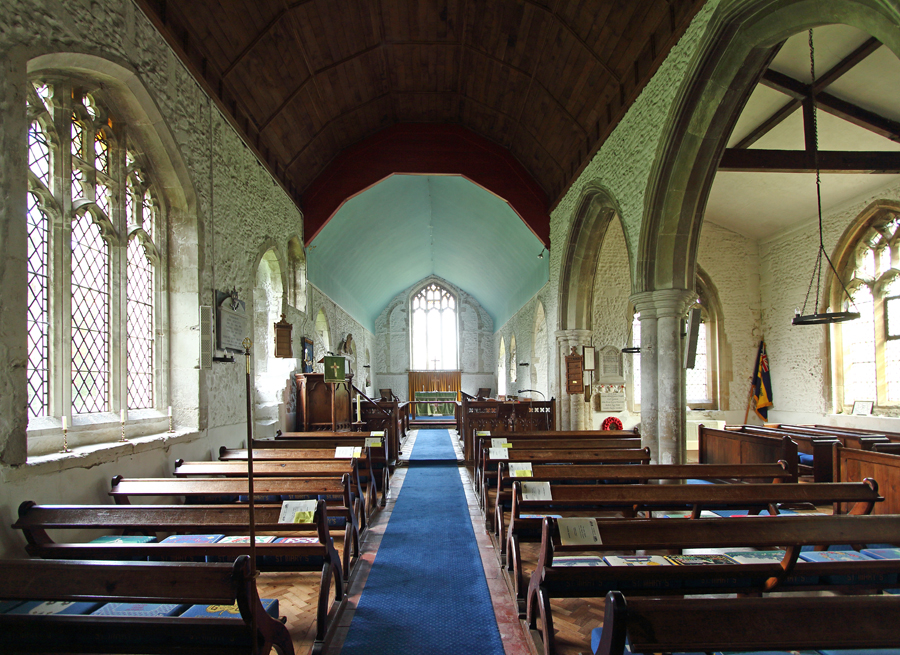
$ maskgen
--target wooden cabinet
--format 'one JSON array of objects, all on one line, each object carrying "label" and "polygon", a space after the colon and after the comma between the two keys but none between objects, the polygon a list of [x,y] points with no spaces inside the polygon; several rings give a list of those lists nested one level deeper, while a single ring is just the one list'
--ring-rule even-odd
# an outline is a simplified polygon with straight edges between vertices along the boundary
[{"label": "wooden cabinet", "polygon": [[343,430],[350,431],[352,422],[351,407],[352,374],[347,374],[345,382],[335,383],[325,383],[323,373],[302,373],[295,374],[297,389],[297,410],[296,431],[304,431],[328,430],[333,431]]},{"label": "wooden cabinet", "polygon": [[584,392],[583,375],[583,360],[581,356],[577,355],[572,355],[565,357],[567,377],[566,380],[567,393],[572,394],[579,394]]}]

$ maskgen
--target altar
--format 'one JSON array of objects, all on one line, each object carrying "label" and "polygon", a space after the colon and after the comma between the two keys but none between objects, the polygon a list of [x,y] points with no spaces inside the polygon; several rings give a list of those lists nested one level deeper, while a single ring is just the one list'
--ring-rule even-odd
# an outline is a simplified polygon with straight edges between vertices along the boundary
[{"label": "altar", "polygon": [[454,391],[417,391],[415,394],[415,400],[426,401],[446,401],[441,404],[435,402],[427,403],[416,403],[415,416],[455,416],[455,410],[458,394]]}]

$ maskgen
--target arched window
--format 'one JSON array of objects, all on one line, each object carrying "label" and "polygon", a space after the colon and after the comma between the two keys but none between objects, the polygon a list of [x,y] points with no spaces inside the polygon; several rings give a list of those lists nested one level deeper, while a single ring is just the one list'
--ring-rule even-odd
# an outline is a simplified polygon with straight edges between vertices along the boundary
[{"label": "arched window", "polygon": [[[900,228],[900,207],[878,207],[864,212],[845,237],[839,262],[839,268],[861,319],[834,325],[835,362],[834,373],[837,406],[848,412],[856,400],[874,400],[876,409],[900,406]],[[833,279],[831,285],[832,306],[838,306],[843,291]]]},{"label": "arched window", "polygon": [[[631,385],[632,407],[632,412],[639,412],[641,401],[641,353],[639,352],[628,356],[631,363],[631,377],[632,381]],[[625,346],[637,348],[641,348],[641,332],[640,313],[635,311],[632,317],[631,331],[631,340]]]},{"label": "arched window", "polygon": [[412,296],[410,303],[412,366],[413,370],[456,370],[458,366],[457,327],[457,302],[455,296],[448,290],[432,281]]},{"label": "arched window", "polygon": [[27,247],[28,418],[96,414],[123,410],[160,409],[156,363],[163,344],[157,336],[165,333],[159,322],[161,298],[158,273],[161,257],[157,241],[165,232],[162,211],[149,170],[140,153],[145,150],[127,125],[109,110],[101,86],[72,79],[49,84],[37,79],[29,87]]}]

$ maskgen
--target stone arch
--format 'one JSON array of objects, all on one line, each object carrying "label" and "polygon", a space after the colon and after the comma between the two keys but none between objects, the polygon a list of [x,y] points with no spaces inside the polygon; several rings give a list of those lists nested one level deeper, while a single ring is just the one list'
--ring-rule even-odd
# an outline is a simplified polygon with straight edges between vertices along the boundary
[{"label": "stone arch", "polygon": [[824,24],[841,23],[858,28],[877,38],[896,55],[900,55],[900,18],[893,3],[876,0],[728,0],[711,20],[707,38],[669,119],[647,187],[646,213],[642,224],[634,289],[636,293],[664,289],[689,290],[693,288],[702,219],[710,189],[728,138],[743,107],[772,57],[778,44],[795,33]]},{"label": "stone arch", "polygon": [[[324,309],[321,307],[316,315],[315,324],[315,335],[318,342],[317,352],[321,352],[323,356],[331,350],[331,337],[329,321]],[[317,372],[323,372],[323,368],[316,363],[314,366]]]},{"label": "stone arch", "polygon": [[[593,305],[593,292],[595,272],[604,237],[611,221],[616,217],[621,217],[618,204],[608,191],[596,183],[589,183],[583,192],[577,207],[562,261],[559,292],[559,329],[591,329]],[[629,271],[632,258],[629,252]]]}]

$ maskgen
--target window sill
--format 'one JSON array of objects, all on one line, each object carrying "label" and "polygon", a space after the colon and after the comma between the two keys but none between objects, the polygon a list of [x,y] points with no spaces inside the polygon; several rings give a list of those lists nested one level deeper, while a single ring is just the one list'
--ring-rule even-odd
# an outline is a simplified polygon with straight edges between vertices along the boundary
[{"label": "window sill", "polygon": [[[78,446],[67,453],[58,451],[29,457],[25,464],[1,469],[3,482],[19,482],[35,476],[46,475],[70,469],[81,468],[88,468],[113,462],[125,457],[130,457],[134,455],[168,448],[174,444],[191,442],[202,435],[195,430],[181,429],[171,433],[166,432],[133,437],[124,442],[116,441]],[[61,434],[57,431],[56,441],[61,448]]]}]

